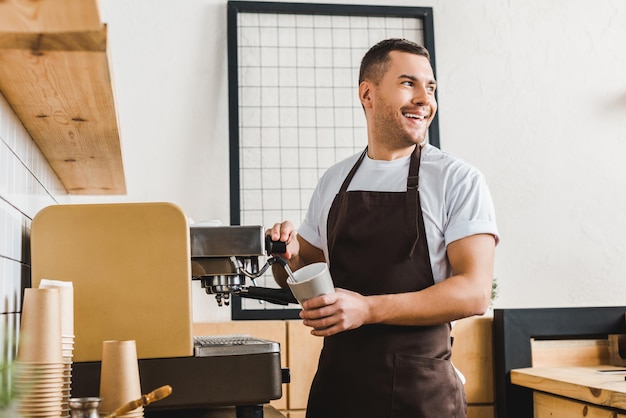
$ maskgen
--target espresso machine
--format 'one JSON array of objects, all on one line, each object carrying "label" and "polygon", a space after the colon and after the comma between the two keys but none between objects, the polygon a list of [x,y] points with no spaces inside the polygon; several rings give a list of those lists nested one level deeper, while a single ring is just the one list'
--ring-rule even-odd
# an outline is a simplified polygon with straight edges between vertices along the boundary
[{"label": "espresso machine", "polygon": [[260,267],[269,254],[285,252],[266,239],[261,227],[213,227],[191,226],[182,210],[172,203],[152,203],[61,205],[47,207],[35,216],[31,230],[32,284],[35,288],[43,277],[73,282],[76,344],[74,350],[71,397],[89,397],[99,394],[102,340],[136,340],[141,387],[146,392],[168,384],[173,390],[171,395],[147,407],[144,414],[148,418],[183,416],[190,418],[207,416],[207,412],[236,407],[237,418],[261,417],[265,405],[282,397],[282,384],[290,381],[289,370],[281,368],[280,343],[247,335],[220,335],[194,336],[192,327],[191,280],[201,280],[207,292],[226,305],[232,294],[284,304],[295,301],[288,290],[259,288],[247,285],[246,280],[258,278],[271,264],[287,262],[272,256]]},{"label": "espresso machine", "polygon": [[[190,231],[192,280],[200,280],[207,294],[214,294],[218,306],[229,305],[231,295],[267,301],[276,304],[285,305],[298,302],[288,288],[281,289],[256,286],[256,278],[262,276],[272,264],[279,264],[290,274],[289,267],[284,259],[277,256],[267,258],[264,264],[261,268],[259,259],[275,253],[281,254],[286,251],[286,243],[278,241],[272,241],[270,237],[265,235],[262,226],[211,226],[191,225]],[[246,285],[248,278],[254,286]]]},{"label": "espresso machine", "polygon": [[[190,226],[190,252],[192,280],[199,280],[206,293],[215,296],[218,306],[228,306],[232,295],[283,305],[297,302],[290,289],[269,288],[256,286],[256,279],[264,274],[272,264],[279,264],[291,275],[289,267],[283,258],[270,255],[276,253],[281,254],[286,251],[286,244],[279,241],[272,241],[261,226],[207,226],[195,224]],[[223,336],[193,336],[195,358],[214,359],[213,365],[225,370],[235,370],[244,368],[244,376],[232,375],[228,379],[224,374],[217,381],[223,388],[227,379],[232,388],[217,391],[222,395],[211,400],[216,405],[236,405],[236,418],[259,418],[263,416],[262,404],[280,397],[280,383],[290,383],[289,369],[282,369],[276,362],[279,358],[280,348],[278,343],[246,335],[227,335]],[[166,399],[160,404],[167,409],[160,411],[153,411],[149,418],[157,418],[169,416]],[[251,385],[246,382],[252,370],[258,382]],[[261,267],[260,259],[266,259]],[[249,278],[253,286],[246,284]]]},{"label": "espresso machine", "polygon": [[[182,413],[189,417],[203,417],[208,409],[235,405],[237,418],[259,418],[263,416],[263,404],[282,396],[281,384],[290,382],[289,370],[280,368],[280,345],[273,341],[258,338],[248,335],[213,335],[209,336],[193,336],[193,357],[139,359],[139,365],[142,387],[157,387],[167,384],[174,388],[172,395],[152,405],[144,412],[147,418],[169,417],[176,413]],[[289,289],[268,288],[247,285],[248,278],[255,285],[255,279],[264,274],[271,265],[277,263],[289,270],[285,260],[270,254],[285,252],[285,243],[274,242],[265,236],[261,226],[193,226],[189,227],[192,280],[200,280],[207,294],[214,295],[219,306],[228,306],[232,294],[283,305],[297,302]],[[100,363],[84,363],[79,365],[74,378],[81,388],[73,394],[95,393],[93,385]],[[264,265],[260,267],[260,260],[266,258]]]}]

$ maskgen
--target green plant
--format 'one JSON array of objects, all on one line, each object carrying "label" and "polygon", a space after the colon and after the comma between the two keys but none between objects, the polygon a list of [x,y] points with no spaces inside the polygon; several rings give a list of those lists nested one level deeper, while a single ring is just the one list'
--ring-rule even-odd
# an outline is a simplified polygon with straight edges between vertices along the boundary
[{"label": "green plant", "polygon": [[490,304],[492,307],[494,302],[497,298],[498,294],[498,285],[497,278],[493,278],[492,285],[491,300]]},{"label": "green plant", "polygon": [[12,382],[13,363],[4,363],[0,363],[0,413],[10,407],[15,399],[15,393],[13,390],[11,382]]}]

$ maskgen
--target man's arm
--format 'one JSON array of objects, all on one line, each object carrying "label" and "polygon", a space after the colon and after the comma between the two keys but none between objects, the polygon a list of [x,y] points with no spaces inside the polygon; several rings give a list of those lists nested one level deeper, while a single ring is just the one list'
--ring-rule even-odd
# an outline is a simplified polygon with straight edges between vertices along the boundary
[{"label": "man's arm", "polygon": [[495,249],[495,237],[487,234],[477,234],[449,243],[447,251],[454,276],[418,292],[383,295],[363,296],[357,293],[340,289],[333,294],[325,295],[305,301],[301,315],[304,320],[304,324],[313,328],[312,334],[322,336],[330,335],[346,330],[356,328],[364,324],[379,323],[398,325],[435,325],[470,316],[484,313],[488,308],[491,295]]}]

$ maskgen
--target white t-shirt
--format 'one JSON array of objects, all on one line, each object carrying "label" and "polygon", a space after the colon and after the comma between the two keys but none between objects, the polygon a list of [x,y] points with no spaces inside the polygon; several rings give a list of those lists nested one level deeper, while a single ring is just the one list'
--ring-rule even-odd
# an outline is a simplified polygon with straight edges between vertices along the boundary
[{"label": "white t-shirt", "polygon": [[[426,144],[422,150],[419,178],[419,190],[433,274],[436,283],[450,277],[451,270],[446,254],[446,248],[449,243],[467,236],[482,233],[492,234],[499,240],[494,209],[492,199],[483,175],[475,168],[461,160],[448,154],[433,146]],[[330,167],[318,182],[310,203],[306,217],[298,232],[305,240],[324,251],[327,260],[329,260],[327,242],[327,224],[328,214],[333,201],[347,175],[358,159],[360,152]],[[390,192],[406,192],[410,156],[392,161],[373,160],[366,156],[348,187],[348,191],[352,190]]]}]

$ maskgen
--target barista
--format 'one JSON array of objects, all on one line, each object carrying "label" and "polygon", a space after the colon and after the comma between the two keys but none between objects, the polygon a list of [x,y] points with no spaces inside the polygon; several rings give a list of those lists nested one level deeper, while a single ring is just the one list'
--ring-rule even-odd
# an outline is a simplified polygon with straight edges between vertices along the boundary
[{"label": "barista", "polygon": [[[388,39],[372,47],[362,59],[358,92],[367,122],[368,144],[364,151],[333,166],[319,179],[305,219],[297,233],[289,220],[278,224],[267,231],[272,239],[287,242],[286,258],[292,271],[314,262],[327,261],[337,292],[304,301],[300,316],[313,335],[324,337],[324,344],[310,392],[307,418],[366,417],[466,417],[466,403],[463,387],[450,361],[450,321],[486,312],[490,300],[495,248],[498,238],[492,201],[483,176],[472,166],[426,143],[426,134],[438,108],[435,98],[436,83],[427,49],[407,40]],[[287,286],[283,269],[276,267],[273,273],[280,286]]]}]

